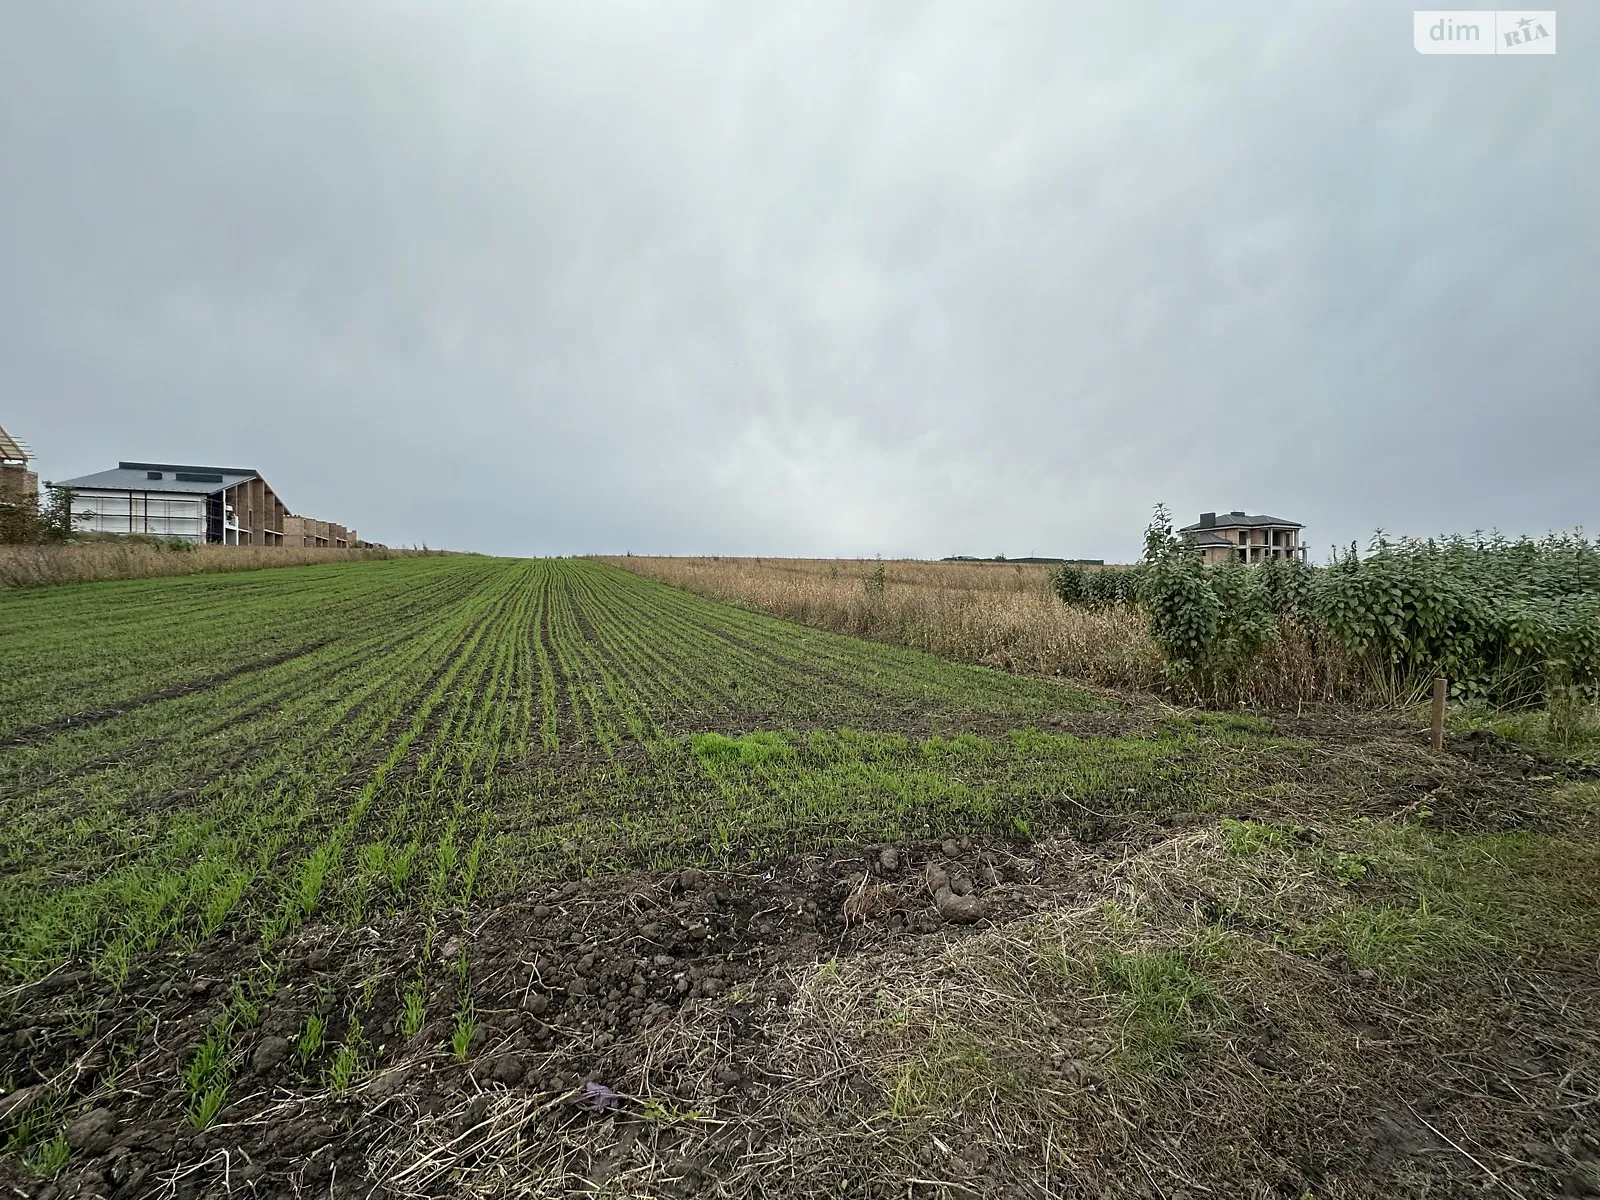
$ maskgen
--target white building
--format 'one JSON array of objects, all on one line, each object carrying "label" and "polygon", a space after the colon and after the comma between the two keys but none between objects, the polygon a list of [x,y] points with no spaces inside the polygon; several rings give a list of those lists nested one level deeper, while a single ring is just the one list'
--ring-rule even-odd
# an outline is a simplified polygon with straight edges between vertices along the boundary
[{"label": "white building", "polygon": [[129,462],[120,462],[117,468],[58,483],[72,491],[73,528],[85,532],[144,535],[202,543],[231,544],[280,544],[285,508],[255,470]]}]

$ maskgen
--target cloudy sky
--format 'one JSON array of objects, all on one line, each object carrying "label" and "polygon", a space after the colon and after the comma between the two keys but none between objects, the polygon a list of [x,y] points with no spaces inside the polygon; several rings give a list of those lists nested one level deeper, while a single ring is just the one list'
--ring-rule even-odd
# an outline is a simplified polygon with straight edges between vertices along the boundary
[{"label": "cloudy sky", "polygon": [[1156,500],[1182,516],[1237,507],[1300,519],[1316,547],[1391,532],[1600,526],[1600,10],[1564,8],[1555,57],[1419,56],[1408,6],[1245,0],[1223,6],[834,0],[820,3],[215,3],[0,0],[0,424],[33,446],[42,476],[65,479],[131,459],[257,466],[294,510],[355,525],[369,538],[507,553],[1036,554],[1129,558]]}]

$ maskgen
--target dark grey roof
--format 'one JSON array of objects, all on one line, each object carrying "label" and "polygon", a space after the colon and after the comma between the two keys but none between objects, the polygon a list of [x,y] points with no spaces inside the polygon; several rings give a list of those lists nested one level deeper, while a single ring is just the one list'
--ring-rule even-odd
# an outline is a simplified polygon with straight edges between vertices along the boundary
[{"label": "dark grey roof", "polygon": [[[56,481],[57,485],[75,489],[99,489],[171,493],[210,494],[256,477],[258,473],[249,469],[167,464],[121,462],[117,468],[63,481]],[[160,473],[161,479],[150,478],[151,473]]]},{"label": "dark grey roof", "polygon": [[[1204,528],[1249,528],[1271,526],[1302,528],[1301,523],[1271,516],[1246,514],[1238,511],[1224,513],[1217,513],[1214,525]],[[1204,527],[1197,522],[1180,528],[1180,532],[1196,531]]]},{"label": "dark grey roof", "polygon": [[1202,531],[1196,532],[1192,540],[1194,545],[1198,547],[1215,546],[1234,546],[1238,544],[1209,529]]},{"label": "dark grey roof", "polygon": [[255,469],[189,465],[122,461],[118,463],[119,469],[138,470],[160,470],[164,472],[205,473],[216,473],[252,477],[259,474]]}]

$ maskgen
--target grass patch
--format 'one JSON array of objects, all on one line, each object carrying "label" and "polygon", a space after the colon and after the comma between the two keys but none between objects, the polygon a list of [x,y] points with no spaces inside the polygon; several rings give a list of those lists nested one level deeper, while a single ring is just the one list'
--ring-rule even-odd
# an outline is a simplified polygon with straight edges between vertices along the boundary
[{"label": "grass patch", "polygon": [[404,1040],[408,1041],[415,1037],[422,1027],[426,1016],[426,1003],[424,995],[424,982],[420,979],[412,981],[403,992],[400,1032]]},{"label": "grass patch", "polygon": [[1126,1064],[1138,1069],[1164,1071],[1177,1067],[1196,1049],[1202,1039],[1230,1010],[1224,996],[1206,976],[1192,969],[1177,951],[1128,951],[1112,948],[1101,953],[1093,962],[1093,977],[1097,990],[1112,998],[1118,1009],[1118,1023],[1122,1036],[1121,1057]]},{"label": "grass patch", "polygon": [[997,1065],[989,1052],[972,1036],[939,1033],[919,1052],[902,1065],[889,1088],[888,1111],[896,1120],[911,1120],[964,1107],[976,1094],[1005,1090],[1011,1076]]},{"label": "grass patch", "polygon": [[1478,701],[1452,706],[1447,713],[1447,728],[1454,732],[1463,733],[1485,730],[1514,743],[1555,756],[1588,760],[1600,756],[1600,708],[1567,691],[1561,691],[1544,709],[1500,710]]},{"label": "grass patch", "polygon": [[185,1111],[185,1118],[194,1129],[203,1130],[212,1124],[220,1112],[226,1100],[228,1085],[224,1082],[207,1088],[192,1099]]},{"label": "grass patch", "polygon": [[452,1050],[456,1058],[464,1064],[468,1061],[477,1027],[475,1016],[469,1007],[463,1006],[458,1012],[453,1029],[451,1043]]},{"label": "grass patch", "polygon": [[1254,821],[1223,818],[1219,825],[1229,853],[1238,857],[1249,856],[1283,848],[1287,840],[1285,832],[1278,827]]},{"label": "grass patch", "polygon": [[1196,710],[1185,714],[1183,720],[1189,727],[1210,729],[1219,732],[1247,734],[1264,737],[1272,734],[1272,725],[1267,719],[1252,714],[1240,712],[1217,712]]},{"label": "grass patch", "polygon": [[[1352,962],[1398,980],[1415,980],[1491,953],[1523,954],[1546,950],[1586,953],[1600,942],[1600,896],[1593,883],[1600,875],[1600,847],[1573,837],[1526,832],[1464,834],[1429,829],[1417,824],[1351,824],[1339,838],[1340,845],[1313,850],[1324,873],[1361,892],[1360,897],[1297,932],[1290,940],[1303,949],[1340,948]],[[1580,811],[1592,810],[1600,802],[1593,785],[1578,785],[1555,794],[1554,803]]]},{"label": "grass patch", "polygon": [[712,769],[736,766],[751,767],[777,759],[793,759],[796,751],[782,735],[774,732],[756,732],[737,737],[731,737],[717,733],[695,734],[691,740],[691,752],[697,761]]},{"label": "grass patch", "polygon": [[1600,782],[1574,784],[1561,788],[1550,797],[1550,806],[1565,815],[1583,818],[1600,817]]},{"label": "grass patch", "polygon": [[1456,962],[1489,945],[1484,931],[1456,918],[1429,911],[1424,907],[1411,910],[1359,902],[1322,921],[1300,941],[1307,948],[1337,947],[1343,951],[1351,963],[1400,980],[1414,979],[1447,963]]},{"label": "grass patch", "polygon": [[70,1160],[71,1151],[65,1132],[59,1132],[52,1137],[30,1147],[23,1157],[23,1163],[27,1170],[38,1176],[52,1177],[60,1173]]},{"label": "grass patch", "polygon": [[344,1095],[361,1070],[364,1053],[367,1049],[359,1021],[353,1021],[344,1040],[338,1048],[325,1074],[325,1081],[330,1091],[337,1095]]},{"label": "grass patch", "polygon": [[316,1013],[308,1015],[297,1041],[295,1049],[302,1066],[308,1066],[313,1058],[321,1051],[326,1037],[327,1023],[324,1017]]}]

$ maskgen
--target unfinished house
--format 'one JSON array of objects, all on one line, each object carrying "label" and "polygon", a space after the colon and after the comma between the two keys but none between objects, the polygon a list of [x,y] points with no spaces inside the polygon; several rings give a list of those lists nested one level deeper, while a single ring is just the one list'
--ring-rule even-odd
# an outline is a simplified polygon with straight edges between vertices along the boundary
[{"label": "unfinished house", "polygon": [[254,469],[120,461],[115,469],[59,482],[71,490],[74,528],[81,532],[147,536],[206,544],[281,545],[288,510],[270,486]]},{"label": "unfinished house", "polygon": [[1183,527],[1179,532],[1188,534],[1207,564],[1235,560],[1248,563],[1295,558],[1306,561],[1308,548],[1302,540],[1303,526],[1296,522],[1274,517],[1234,511],[1226,513],[1204,512],[1197,523]]},{"label": "unfinished house", "polygon": [[36,505],[38,501],[38,477],[29,467],[31,456],[25,447],[0,427],[0,503],[16,505]]}]

